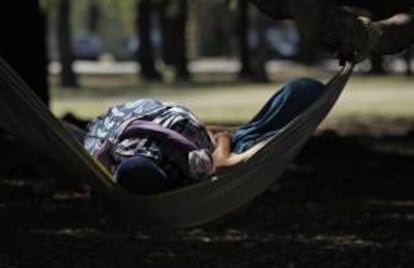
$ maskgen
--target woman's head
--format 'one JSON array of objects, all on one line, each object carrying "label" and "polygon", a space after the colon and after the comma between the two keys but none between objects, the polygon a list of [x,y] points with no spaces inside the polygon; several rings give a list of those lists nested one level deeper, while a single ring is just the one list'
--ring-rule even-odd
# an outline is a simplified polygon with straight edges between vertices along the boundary
[{"label": "woman's head", "polygon": [[115,174],[115,178],[118,184],[125,189],[131,192],[138,194],[146,195],[158,193],[172,188],[172,182],[168,178],[163,170],[152,160],[144,156],[135,156],[129,158],[125,160],[119,165]]}]

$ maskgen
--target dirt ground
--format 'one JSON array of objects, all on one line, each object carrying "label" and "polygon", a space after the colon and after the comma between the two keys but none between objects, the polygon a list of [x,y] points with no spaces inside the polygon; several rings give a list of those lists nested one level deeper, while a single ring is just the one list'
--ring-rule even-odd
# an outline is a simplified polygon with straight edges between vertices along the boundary
[{"label": "dirt ground", "polygon": [[25,150],[16,149],[15,144],[3,141],[0,187],[0,267],[235,267],[414,267],[414,131],[398,135],[365,135],[348,129],[348,135],[340,135],[331,131],[323,131],[312,138],[286,173],[279,179],[279,190],[266,192],[247,207],[218,222],[184,230],[171,230],[145,224],[130,226],[124,221],[107,214],[105,209],[91,200],[83,187],[71,184],[57,184],[51,179],[36,176],[43,168],[38,165],[32,166],[14,160],[23,158]]}]

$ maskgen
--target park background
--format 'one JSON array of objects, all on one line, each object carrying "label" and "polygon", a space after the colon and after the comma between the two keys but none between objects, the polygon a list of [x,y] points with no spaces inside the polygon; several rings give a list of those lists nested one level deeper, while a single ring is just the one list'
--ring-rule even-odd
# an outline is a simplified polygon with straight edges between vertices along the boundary
[{"label": "park background", "polygon": [[[219,222],[184,230],[173,230],[142,224],[131,227],[108,214],[105,208],[96,207],[85,188],[74,180],[65,182],[48,174],[49,166],[44,166],[14,144],[3,144],[0,186],[0,206],[1,234],[0,267],[177,267],[181,266],[222,267],[409,267],[413,264],[414,238],[412,230],[413,210],[414,97],[411,53],[411,48],[397,55],[370,58],[359,64],[336,106],[280,181],[280,190],[267,192],[243,210]],[[2,45],[1,56],[10,62],[57,116],[84,127],[87,122],[111,105],[139,98],[154,98],[186,104],[205,122],[233,126],[249,120],[272,93],[288,80],[304,76],[327,81],[340,68],[332,53],[304,46],[293,21],[273,21],[244,0],[173,0],[131,0],[113,1],[51,0],[35,1],[6,1],[1,12]]]}]

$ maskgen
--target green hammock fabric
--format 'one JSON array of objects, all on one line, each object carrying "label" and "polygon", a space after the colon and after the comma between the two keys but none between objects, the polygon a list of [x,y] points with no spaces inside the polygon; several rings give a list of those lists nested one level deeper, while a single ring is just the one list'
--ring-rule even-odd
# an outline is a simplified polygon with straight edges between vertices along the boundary
[{"label": "green hammock fabric", "polygon": [[197,184],[149,196],[141,196],[130,193],[118,186],[107,171],[85,151],[82,145],[73,137],[71,133],[48,109],[37,97],[34,93],[8,65],[4,60],[0,59],[0,127],[6,130],[40,154],[55,160],[57,165],[73,178],[90,185],[123,212],[133,221],[156,223],[173,227],[188,227],[206,223],[221,217],[239,208],[252,200],[274,184],[303,146],[306,141],[329,112],[345,86],[353,70],[353,65],[347,63],[327,84],[327,89],[318,100],[268,140],[262,148],[250,158],[230,169],[226,173]]}]

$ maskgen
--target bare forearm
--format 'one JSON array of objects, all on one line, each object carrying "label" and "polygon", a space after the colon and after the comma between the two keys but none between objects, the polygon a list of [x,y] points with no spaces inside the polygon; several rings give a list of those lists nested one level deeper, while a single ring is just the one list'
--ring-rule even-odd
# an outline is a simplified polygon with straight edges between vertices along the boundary
[{"label": "bare forearm", "polygon": [[220,133],[215,136],[216,142],[216,147],[213,153],[213,159],[216,171],[220,171],[223,167],[230,165],[228,161],[231,154],[231,137],[230,133],[225,132],[221,132],[223,133]]},{"label": "bare forearm", "polygon": [[213,157],[215,165],[216,172],[220,172],[228,168],[238,164],[250,158],[260,149],[267,143],[264,141],[255,145],[251,148],[244,152],[240,154],[236,154],[232,152],[231,145],[232,142],[231,137],[231,133],[226,132],[216,135],[216,139],[217,143],[216,148],[213,154]]}]

